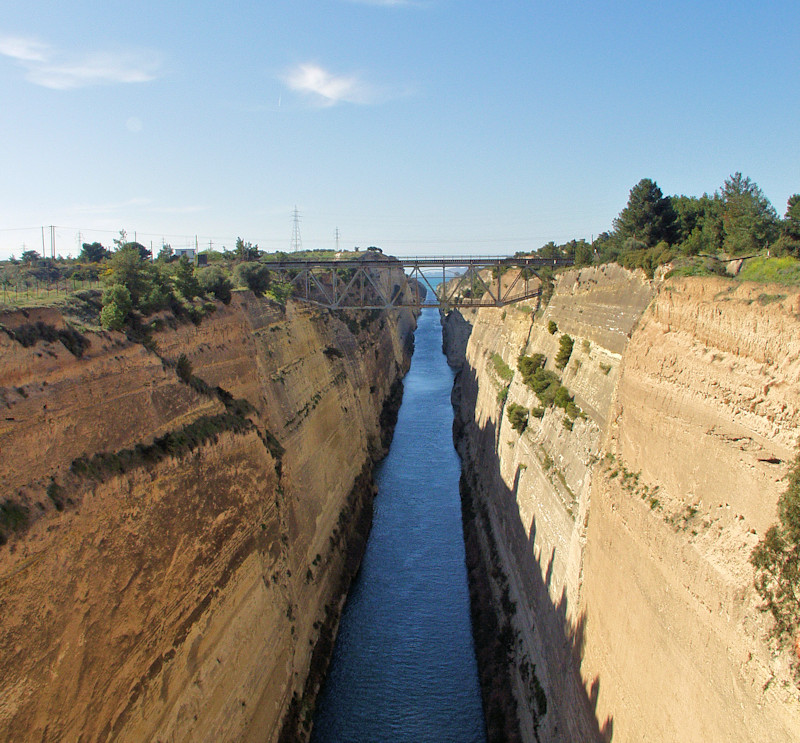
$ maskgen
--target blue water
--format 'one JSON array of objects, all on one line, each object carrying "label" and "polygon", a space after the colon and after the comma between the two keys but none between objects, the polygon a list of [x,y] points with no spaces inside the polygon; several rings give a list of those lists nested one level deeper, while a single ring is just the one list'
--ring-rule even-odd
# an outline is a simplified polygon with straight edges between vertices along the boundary
[{"label": "blue water", "polygon": [[420,318],[411,368],[405,380],[405,391],[390,452],[377,471],[378,492],[372,529],[362,564],[345,606],[329,671],[318,702],[311,743],[485,742],[479,684],[472,640],[458,488],[460,464],[452,445],[450,393],[454,377],[441,352],[441,331],[437,310],[424,310]]}]

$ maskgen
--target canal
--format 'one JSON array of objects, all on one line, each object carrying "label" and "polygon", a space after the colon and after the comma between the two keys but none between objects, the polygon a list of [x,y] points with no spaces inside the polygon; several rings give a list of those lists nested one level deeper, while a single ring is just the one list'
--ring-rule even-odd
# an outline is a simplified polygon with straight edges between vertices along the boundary
[{"label": "canal", "polygon": [[437,310],[427,309],[420,316],[412,362],[390,452],[375,472],[378,485],[373,525],[361,568],[344,608],[332,660],[318,702],[311,743],[423,742],[427,741],[467,743],[486,741],[471,629],[459,499],[460,462],[451,442],[452,410],[449,399],[454,376],[441,351],[441,329]]}]

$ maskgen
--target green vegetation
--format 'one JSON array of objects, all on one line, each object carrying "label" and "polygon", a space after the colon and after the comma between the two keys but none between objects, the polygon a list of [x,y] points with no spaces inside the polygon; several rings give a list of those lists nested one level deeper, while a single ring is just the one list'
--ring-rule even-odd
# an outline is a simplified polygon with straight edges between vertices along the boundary
[{"label": "green vegetation", "polygon": [[509,403],[506,408],[507,417],[513,429],[522,434],[527,426],[529,413],[528,409],[523,406],[513,403]]},{"label": "green vegetation", "polygon": [[573,339],[568,334],[563,334],[559,340],[559,350],[555,360],[555,364],[558,369],[562,369],[567,365],[573,349],[574,343]]},{"label": "green vegetation", "polygon": [[556,322],[554,320],[550,320],[548,323],[548,332],[552,335],[553,335],[558,331],[558,327]]},{"label": "green vegetation", "polygon": [[499,377],[507,382],[512,380],[514,372],[503,360],[501,356],[497,353],[493,353],[491,357],[494,369]]},{"label": "green vegetation", "polygon": [[538,353],[531,356],[521,355],[518,359],[518,369],[522,376],[523,382],[535,392],[541,404],[531,412],[534,417],[541,418],[548,407],[553,406],[562,408],[570,420],[569,428],[571,429],[571,421],[577,417],[585,417],[566,387],[562,385],[559,376],[554,372],[544,368],[546,360],[543,355]]},{"label": "green vegetation", "polygon": [[16,532],[22,529],[26,526],[28,519],[27,509],[23,506],[10,500],[6,500],[0,503],[0,546],[5,544],[10,533]]},{"label": "green vegetation", "polygon": [[795,285],[800,284],[800,261],[788,255],[770,258],[765,256],[760,256],[747,261],[738,275],[738,280],[789,285]]},{"label": "green vegetation", "polygon": [[13,330],[4,327],[0,328],[10,337],[25,347],[29,347],[41,340],[48,342],[60,341],[74,356],[80,357],[89,345],[89,341],[76,329],[68,325],[63,329],[58,329],[41,321],[38,321],[32,324],[20,326]]},{"label": "green vegetation", "polygon": [[[778,511],[779,523],[770,527],[753,551],[750,559],[755,569],[755,588],[764,601],[762,609],[771,613],[775,621],[774,634],[781,642],[789,644],[797,640],[800,626],[800,455],[788,477],[788,487],[778,500]],[[800,676],[800,668],[796,667],[796,671]]]},{"label": "green vegetation", "polygon": [[[783,219],[754,181],[738,172],[727,178],[717,192],[700,196],[665,196],[654,180],[647,178],[641,180],[630,190],[627,204],[613,221],[612,229],[601,234],[590,244],[583,240],[574,240],[558,245],[551,241],[535,252],[539,258],[571,258],[576,266],[614,262],[629,268],[641,268],[652,278],[657,267],[674,261],[676,275],[705,275],[725,272],[724,261],[732,258],[762,256],[800,258],[800,194],[793,194],[788,200]],[[542,274],[543,283],[542,306],[546,305],[552,288],[552,270],[548,269]],[[795,267],[782,275],[786,283],[800,283],[800,268],[796,262],[791,263]],[[759,281],[771,280],[757,273],[742,278]]]}]

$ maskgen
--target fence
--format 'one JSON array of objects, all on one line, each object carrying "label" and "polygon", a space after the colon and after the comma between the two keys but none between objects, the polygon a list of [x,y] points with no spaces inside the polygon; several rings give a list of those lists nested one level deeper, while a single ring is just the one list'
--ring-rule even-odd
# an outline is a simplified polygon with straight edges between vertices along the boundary
[{"label": "fence", "polygon": [[15,304],[32,301],[45,303],[74,292],[86,289],[99,289],[102,285],[98,279],[61,279],[50,281],[44,281],[29,278],[15,281],[7,280],[0,283],[0,301],[4,304]]}]

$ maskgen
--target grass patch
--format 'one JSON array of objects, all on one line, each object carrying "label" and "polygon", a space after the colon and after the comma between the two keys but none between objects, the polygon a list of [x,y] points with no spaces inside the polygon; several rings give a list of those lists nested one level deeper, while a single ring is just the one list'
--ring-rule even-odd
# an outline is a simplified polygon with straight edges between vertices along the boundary
[{"label": "grass patch", "polygon": [[512,369],[507,365],[498,353],[493,353],[491,357],[494,370],[504,381],[509,382],[512,380],[514,373]]},{"label": "grass patch", "polygon": [[743,281],[749,281],[765,283],[772,283],[795,286],[800,284],[800,260],[789,256],[770,258],[763,256],[746,260],[736,279]]}]

